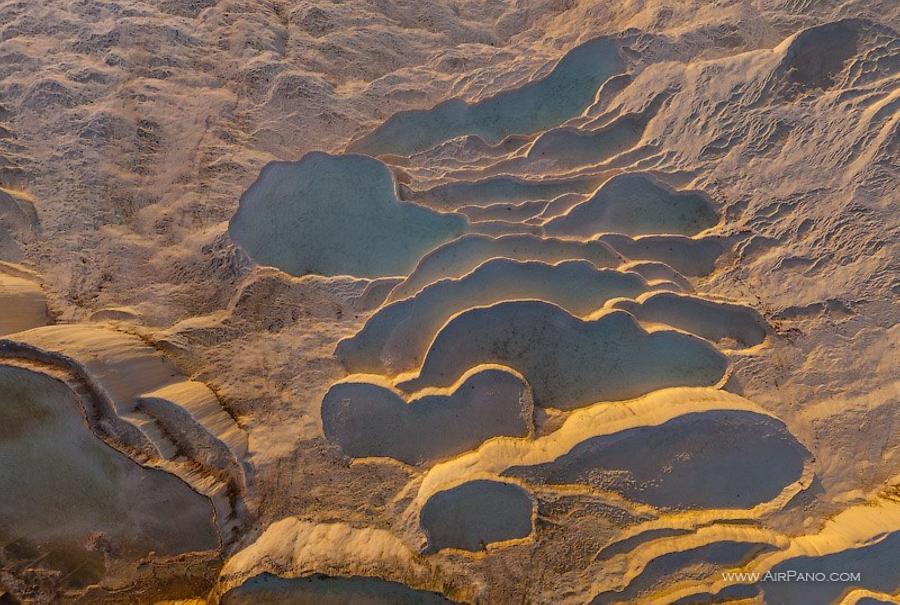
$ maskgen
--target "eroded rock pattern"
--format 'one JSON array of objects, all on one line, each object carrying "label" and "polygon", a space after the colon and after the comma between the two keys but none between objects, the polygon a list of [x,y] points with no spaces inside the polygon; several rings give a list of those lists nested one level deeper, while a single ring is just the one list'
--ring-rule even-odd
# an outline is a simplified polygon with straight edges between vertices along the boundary
[{"label": "eroded rock pattern", "polygon": [[[0,601],[107,603],[195,599],[211,603],[447,602],[498,603],[894,602],[898,597],[897,288],[898,9],[893,2],[640,3],[564,2],[251,2],[243,0],[50,0],[40,3],[0,1],[0,418],[0,531]],[[763,576],[788,570],[863,572],[834,582],[778,583]]]}]

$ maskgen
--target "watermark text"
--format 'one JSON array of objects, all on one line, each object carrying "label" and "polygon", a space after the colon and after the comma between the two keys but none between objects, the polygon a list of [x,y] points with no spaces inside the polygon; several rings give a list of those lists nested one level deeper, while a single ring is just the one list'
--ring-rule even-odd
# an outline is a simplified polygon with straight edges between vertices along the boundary
[{"label": "watermark text", "polygon": [[856,583],[861,582],[862,576],[861,572],[845,571],[833,571],[829,572],[819,571],[804,571],[788,569],[780,571],[754,572],[723,572],[723,579],[728,582],[733,582],[745,584],[765,582],[820,582]]}]

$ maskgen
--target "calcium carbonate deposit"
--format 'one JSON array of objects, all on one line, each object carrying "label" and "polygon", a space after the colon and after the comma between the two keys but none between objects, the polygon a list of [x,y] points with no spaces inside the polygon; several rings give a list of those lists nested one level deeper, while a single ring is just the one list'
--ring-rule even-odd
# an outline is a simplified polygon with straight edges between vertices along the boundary
[{"label": "calcium carbonate deposit", "polygon": [[0,604],[486,604],[725,603],[793,605],[900,603],[900,212],[900,4],[890,0],[378,0],[0,0]]}]

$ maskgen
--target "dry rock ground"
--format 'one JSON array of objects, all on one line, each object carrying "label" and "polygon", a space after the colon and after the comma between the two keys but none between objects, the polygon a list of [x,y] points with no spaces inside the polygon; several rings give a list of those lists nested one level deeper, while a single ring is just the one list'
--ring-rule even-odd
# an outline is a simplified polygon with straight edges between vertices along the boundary
[{"label": "dry rock ground", "polygon": [[[3,367],[48,376],[71,387],[96,438],[133,461],[177,476],[213,503],[221,543],[189,552],[129,554],[95,534],[69,559],[11,539],[0,517],[0,594],[29,602],[143,603],[192,598],[237,602],[344,602],[361,593],[386,602],[446,598],[468,603],[705,602],[711,599],[777,603],[897,600],[898,464],[898,153],[900,137],[900,11],[894,2],[772,0],[711,2],[459,1],[3,0],[0,4],[0,309]],[[455,317],[432,334],[415,375],[349,376],[338,346],[390,311],[392,287],[414,294],[433,281],[452,294],[475,268],[497,255],[550,265],[586,254],[566,247],[477,256],[460,271],[420,266],[412,276],[293,275],[258,264],[228,228],[242,198],[270,161],[297,161],[310,151],[366,151],[366,136],[397,114],[460,97],[472,106],[551,75],[555,64],[578,45],[606,35],[620,54],[620,72],[572,116],[498,142],[454,135],[426,150],[380,154],[403,199],[438,212],[459,212],[473,234],[496,237],[601,239],[616,267],[646,285],[629,300],[598,301],[596,317],[571,308],[533,311],[540,323],[586,325],[635,316],[633,334],[671,334],[728,366],[708,380],[679,379],[640,388],[645,377],[628,374],[642,359],[615,358],[632,390],[608,403],[582,407],[553,399],[560,387],[533,370],[548,363],[504,340],[522,299],[545,298],[487,280],[478,288],[487,298],[441,297],[441,317]],[[540,396],[506,408],[532,411],[525,437],[481,424],[495,439],[477,448],[466,431],[443,461],[409,466],[386,457],[391,447],[346,456],[354,432],[343,425],[323,426],[322,402],[341,384],[414,406],[426,396],[453,398],[458,378],[485,364],[500,364]],[[722,570],[801,569],[812,557],[823,570],[863,569],[863,580],[799,593],[790,587],[723,582]],[[752,477],[740,498],[701,506],[687,494],[691,478],[725,472]],[[678,196],[701,195],[713,213],[694,223],[648,227]],[[237,432],[247,435],[238,466],[222,466],[195,447],[198,441],[219,447]],[[498,335],[484,329],[481,350],[463,336],[478,318],[471,305],[492,305]],[[763,473],[739,453],[772,450],[797,464]],[[569,387],[597,384],[576,362],[560,362]],[[185,435],[152,432],[185,409],[192,419]],[[169,416],[138,405],[162,388],[172,395]],[[173,368],[144,386],[147,360],[158,357]],[[650,308],[653,290],[675,291],[682,303]],[[651,210],[630,212],[648,197],[645,181],[663,192]],[[188,383],[205,393],[202,402],[171,386]],[[692,489],[720,496],[721,484],[700,482]],[[700,245],[714,247],[714,265],[700,259]],[[672,459],[651,469],[630,458]],[[545,336],[570,353],[570,336]],[[375,355],[366,367],[390,367]],[[744,341],[762,329],[764,343]],[[690,361],[678,344],[668,352]]]}]

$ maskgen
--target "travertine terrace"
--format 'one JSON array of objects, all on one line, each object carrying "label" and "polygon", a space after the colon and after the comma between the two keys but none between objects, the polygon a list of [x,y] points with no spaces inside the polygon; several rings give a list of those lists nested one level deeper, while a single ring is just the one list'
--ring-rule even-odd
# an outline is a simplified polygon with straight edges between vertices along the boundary
[{"label": "travertine terrace", "polygon": [[[900,355],[900,37],[900,6],[887,0],[564,1],[404,0],[0,0],[0,604],[48,603],[129,604],[665,603],[826,604],[900,603]],[[812,581],[773,581],[799,572]]]}]

